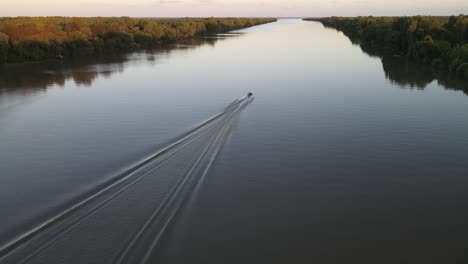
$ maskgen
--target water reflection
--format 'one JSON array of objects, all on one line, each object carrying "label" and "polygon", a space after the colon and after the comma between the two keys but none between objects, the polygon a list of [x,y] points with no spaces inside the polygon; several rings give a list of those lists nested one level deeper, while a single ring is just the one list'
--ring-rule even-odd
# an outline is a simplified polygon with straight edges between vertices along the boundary
[{"label": "water reflection", "polygon": [[[373,49],[361,44],[360,47],[368,56],[380,58],[382,63],[384,72],[387,79],[401,88],[406,88],[423,90],[431,83],[435,81],[446,89],[449,90],[462,91],[468,96],[468,92],[467,83],[453,74],[443,71],[436,70],[429,65],[413,63],[404,58],[392,55],[385,51]],[[357,44],[356,42],[352,40],[353,44]]]},{"label": "water reflection", "polygon": [[383,57],[382,60],[383,68],[386,76],[389,80],[403,88],[414,88],[422,90],[426,88],[431,83],[435,81],[446,89],[449,90],[463,91],[468,96],[468,89],[466,83],[462,80],[454,75],[449,73],[434,70],[431,66],[411,63],[401,59],[387,57]]},{"label": "water reflection", "polygon": [[[319,23],[306,23],[299,20],[283,20],[246,30],[247,34],[234,40],[218,41],[216,46],[193,49],[194,43],[178,43],[167,57],[163,51],[134,52],[109,63],[99,60],[82,66],[54,69],[43,67],[37,72],[44,74],[70,74],[63,89],[52,87],[43,92],[30,88],[35,96],[20,96],[27,89],[6,89],[0,96],[0,181],[0,206],[3,217],[0,223],[0,239],[4,240],[55,215],[63,206],[114,176],[117,172],[157,151],[161,145],[221,110],[227,103],[251,90],[258,98],[243,113],[240,122],[187,207],[170,227],[175,234],[167,251],[172,263],[203,263],[222,262],[235,251],[241,263],[243,256],[259,256],[261,262],[290,262],[290,256],[314,255],[311,263],[373,263],[383,255],[407,256],[416,264],[430,251],[456,249],[450,253],[442,251],[440,263],[459,263],[447,260],[454,256],[466,256],[466,250],[460,249],[460,241],[465,241],[468,201],[466,166],[468,123],[468,102],[465,96],[440,89],[422,94],[395,88],[385,76],[400,86],[418,89],[438,87],[431,72],[422,74],[424,68],[398,63],[398,58],[378,55],[379,60],[367,58],[356,46],[352,46],[342,35],[324,28]],[[74,87],[73,71],[98,73],[91,87]],[[30,87],[39,87],[24,70],[24,78],[31,81]],[[421,244],[411,241],[430,241],[421,252]],[[89,246],[100,248],[91,237]],[[21,71],[17,71],[16,81],[21,81]]]},{"label": "water reflection", "polygon": [[44,90],[51,86],[57,85],[63,87],[67,81],[72,80],[76,85],[90,87],[98,77],[108,78],[114,74],[123,72],[127,63],[158,63],[159,58],[170,55],[173,52],[187,51],[207,45],[214,46],[216,42],[227,38],[231,38],[242,35],[235,33],[230,34],[222,34],[210,37],[182,40],[175,43],[158,46],[152,49],[137,52],[129,54],[125,53],[78,59],[63,61],[46,61],[42,62],[17,65],[8,65],[0,67],[0,93],[16,91],[27,92]]}]

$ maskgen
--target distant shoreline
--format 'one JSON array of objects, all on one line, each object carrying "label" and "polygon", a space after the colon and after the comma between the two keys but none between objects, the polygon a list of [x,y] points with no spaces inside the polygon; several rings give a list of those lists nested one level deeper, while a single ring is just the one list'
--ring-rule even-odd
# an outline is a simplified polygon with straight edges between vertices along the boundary
[{"label": "distant shoreline", "polygon": [[142,48],[150,48],[163,43],[170,43],[178,40],[187,39],[210,34],[222,33],[277,21],[276,19],[268,18],[142,18],[116,17],[2,17],[0,21],[0,64],[21,63],[54,59],[63,59],[92,56],[120,51],[127,51]]}]

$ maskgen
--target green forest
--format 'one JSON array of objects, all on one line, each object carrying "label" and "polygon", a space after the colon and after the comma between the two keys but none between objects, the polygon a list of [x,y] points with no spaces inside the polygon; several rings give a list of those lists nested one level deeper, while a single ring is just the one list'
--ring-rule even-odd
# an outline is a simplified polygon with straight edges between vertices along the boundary
[{"label": "green forest", "polygon": [[209,18],[163,19],[119,17],[102,17],[90,18],[68,17],[18,17],[12,18],[0,18],[0,64],[34,61],[56,58],[67,58],[81,56],[87,56],[104,53],[151,47],[161,43],[190,38],[208,34],[220,33],[275,21],[275,19],[257,18]]},{"label": "green forest", "polygon": [[376,49],[388,54],[402,57],[415,62],[432,65],[435,69],[449,71],[464,79],[468,80],[468,17],[462,15],[457,16],[445,17],[430,17],[426,16],[404,17],[359,17],[353,18],[337,17],[310,19],[305,20],[317,21],[321,22],[324,26],[336,29],[343,32],[347,36],[355,43],[361,44],[367,49]]}]

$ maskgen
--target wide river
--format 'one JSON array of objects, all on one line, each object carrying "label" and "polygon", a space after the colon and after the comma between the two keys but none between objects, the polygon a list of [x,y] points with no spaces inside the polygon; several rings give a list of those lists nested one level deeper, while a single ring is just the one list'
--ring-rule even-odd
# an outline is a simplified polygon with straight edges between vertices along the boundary
[{"label": "wide river", "polygon": [[[366,53],[341,33],[323,27],[320,23],[288,19],[202,40],[188,41],[162,49],[62,63],[53,62],[0,67],[0,246],[49,219],[115,177],[119,172],[141,160],[209,118],[221,112],[234,100],[252,91],[256,97],[243,111],[214,162],[172,222],[158,256],[160,263],[260,263],[359,263],[461,263],[468,258],[468,95],[462,89],[468,85],[452,80],[436,80],[431,71],[422,67],[384,60]],[[93,240],[76,242],[93,246]]]}]

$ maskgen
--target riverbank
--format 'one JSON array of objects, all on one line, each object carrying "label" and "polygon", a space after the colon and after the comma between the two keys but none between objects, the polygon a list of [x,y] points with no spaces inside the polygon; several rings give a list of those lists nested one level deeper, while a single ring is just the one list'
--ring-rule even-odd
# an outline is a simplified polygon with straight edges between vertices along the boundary
[{"label": "riverbank", "polygon": [[55,58],[60,59],[87,56],[118,51],[125,51],[140,48],[147,48],[163,43],[169,43],[177,40],[186,39],[209,34],[221,33],[276,21],[276,19],[266,18],[204,18],[166,19],[115,17],[82,18],[78,17],[22,17],[10,18],[0,18],[0,64],[36,61]]},{"label": "riverbank", "polygon": [[435,69],[455,74],[460,78],[468,80],[468,18],[463,15],[448,17],[427,17],[423,16],[407,17],[361,17],[349,18],[341,17],[315,18],[303,19],[309,21],[316,21],[321,22],[324,26],[341,31],[355,43],[368,50],[370,49],[375,50],[382,54],[390,54],[404,58],[411,61],[430,65]]}]

